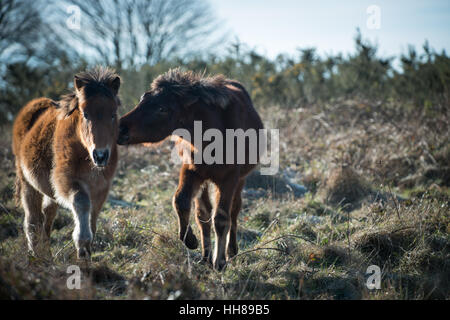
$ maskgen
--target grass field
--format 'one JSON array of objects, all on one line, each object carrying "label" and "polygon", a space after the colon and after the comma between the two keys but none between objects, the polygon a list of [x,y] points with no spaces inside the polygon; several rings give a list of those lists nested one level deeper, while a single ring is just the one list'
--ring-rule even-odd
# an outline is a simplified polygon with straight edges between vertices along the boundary
[{"label": "grass field", "polygon": [[[170,201],[177,185],[178,167],[170,162],[171,143],[167,142],[157,147],[120,147],[121,158],[108,201],[101,211],[91,264],[80,264],[82,272],[81,290],[69,290],[66,286],[68,265],[79,264],[71,238],[73,223],[68,211],[60,209],[54,228],[51,245],[54,261],[42,261],[28,256],[22,229],[23,209],[14,206],[14,164],[10,146],[10,127],[2,127],[0,148],[0,298],[45,299],[68,299],[75,298],[98,299],[450,299],[450,150],[448,113],[439,115],[413,112],[407,105],[399,106],[392,102],[382,106],[354,100],[340,100],[332,103],[288,110],[275,106],[259,109],[266,127],[280,129],[280,172],[272,177],[251,176],[244,192],[244,203],[239,219],[239,238],[240,254],[231,261],[224,272],[219,273],[197,262],[201,256],[200,250],[188,251],[177,238],[177,220]],[[366,285],[366,270],[372,264],[382,269],[381,290],[369,290]],[[307,187],[308,193],[295,192],[297,184]]]}]

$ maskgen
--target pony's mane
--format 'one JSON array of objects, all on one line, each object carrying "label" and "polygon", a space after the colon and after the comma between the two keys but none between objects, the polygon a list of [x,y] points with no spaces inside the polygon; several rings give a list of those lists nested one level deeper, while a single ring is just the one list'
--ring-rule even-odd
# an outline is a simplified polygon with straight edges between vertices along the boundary
[{"label": "pony's mane", "polygon": [[197,98],[206,104],[217,105],[224,109],[225,109],[229,102],[230,97],[226,85],[229,84],[229,80],[223,75],[207,76],[203,73],[196,73],[192,71],[184,71],[180,68],[170,69],[170,70],[156,78],[151,85],[151,91],[156,94],[163,92],[181,97]]},{"label": "pony's mane", "polygon": [[73,92],[70,93],[62,96],[61,95],[61,99],[58,101],[58,105],[57,108],[65,109],[69,109],[71,110],[77,107],[78,103],[78,99],[76,98],[76,94]]},{"label": "pony's mane", "polygon": [[[120,104],[120,100],[116,97],[114,95],[110,87],[109,86],[112,81],[118,77],[118,76],[112,68],[98,66],[91,70],[81,72],[75,75],[77,78],[85,83],[85,88],[84,93],[86,98],[98,94],[102,94],[106,96],[117,100],[118,104]],[[78,101],[77,95],[74,89],[71,93],[61,96],[61,98],[58,102],[60,108],[65,109],[72,110],[77,107]]]}]

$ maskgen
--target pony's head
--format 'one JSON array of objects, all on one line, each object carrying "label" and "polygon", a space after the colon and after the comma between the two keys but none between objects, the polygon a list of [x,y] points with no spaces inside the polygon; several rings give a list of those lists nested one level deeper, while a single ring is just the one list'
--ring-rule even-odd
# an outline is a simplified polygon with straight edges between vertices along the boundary
[{"label": "pony's head", "polygon": [[117,97],[121,81],[119,76],[110,69],[98,67],[93,70],[77,74],[74,79],[74,92],[65,104],[62,102],[62,112],[65,117],[69,117],[73,114],[78,116],[78,133],[82,143],[87,150],[91,159],[95,166],[100,167],[105,167],[108,163],[109,157],[111,153],[111,149],[116,143],[118,132],[118,126],[117,111],[121,101]]},{"label": "pony's head", "polygon": [[155,93],[150,91],[143,94],[137,106],[131,111],[121,118],[120,123],[120,131],[118,140],[118,144],[135,144],[145,142],[159,142],[171,135],[174,130],[178,127],[181,120],[184,116],[182,112],[182,107],[175,97],[162,93]]},{"label": "pony's head", "polygon": [[201,74],[197,74],[190,71],[185,71],[175,68],[158,77],[152,82],[150,90],[143,94],[137,106],[120,119],[120,124],[118,144],[133,144],[147,142],[158,142],[172,135],[175,130],[179,128],[186,128],[192,126],[196,115],[196,111],[195,104],[200,103],[206,105],[214,105],[224,108],[229,101],[227,96],[223,89],[226,79],[221,75],[213,77],[205,77]]}]

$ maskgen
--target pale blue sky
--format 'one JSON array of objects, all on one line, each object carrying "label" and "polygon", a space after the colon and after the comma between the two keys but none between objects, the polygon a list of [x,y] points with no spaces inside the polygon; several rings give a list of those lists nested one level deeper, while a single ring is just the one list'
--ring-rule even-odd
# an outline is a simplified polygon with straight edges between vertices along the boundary
[{"label": "pale blue sky", "polygon": [[[382,56],[395,55],[407,52],[408,44],[415,45],[418,50],[427,38],[431,46],[438,51],[444,49],[450,53],[450,0],[393,0],[389,1],[365,0],[354,1],[344,0],[340,1],[322,0],[308,1],[296,0],[209,0],[216,14],[224,23],[232,39],[236,36],[242,41],[259,52],[274,57],[279,53],[295,54],[298,47],[316,47],[321,54],[342,52],[347,53],[353,51],[356,28],[360,27],[363,36],[379,44],[379,52]],[[366,22],[369,16],[366,11],[370,5],[377,5],[380,9],[381,27],[377,30],[368,29]]]}]

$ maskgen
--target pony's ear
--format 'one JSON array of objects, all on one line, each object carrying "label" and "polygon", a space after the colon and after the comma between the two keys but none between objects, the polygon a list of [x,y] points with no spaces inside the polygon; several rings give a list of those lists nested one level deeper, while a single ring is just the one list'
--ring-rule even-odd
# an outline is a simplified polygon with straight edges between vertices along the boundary
[{"label": "pony's ear", "polygon": [[120,87],[121,81],[120,77],[118,76],[117,76],[112,80],[110,81],[109,85],[115,96],[116,94],[117,96]]},{"label": "pony's ear", "polygon": [[87,84],[87,82],[77,76],[75,76],[74,79],[74,87],[76,92],[79,93],[82,88]]}]

